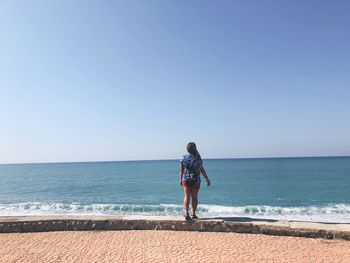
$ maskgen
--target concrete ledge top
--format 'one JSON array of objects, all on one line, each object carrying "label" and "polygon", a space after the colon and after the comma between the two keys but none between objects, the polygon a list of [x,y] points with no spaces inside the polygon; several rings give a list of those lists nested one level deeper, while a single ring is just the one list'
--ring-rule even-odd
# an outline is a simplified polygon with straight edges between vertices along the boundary
[{"label": "concrete ledge top", "polygon": [[[201,218],[194,221],[197,222],[225,222],[248,223],[255,225],[261,225],[278,226],[294,228],[302,228],[322,230],[335,231],[350,231],[350,224],[340,223],[327,223],[319,222],[297,221],[272,220],[266,219],[258,219],[243,217],[237,217],[223,218],[219,217],[217,218]],[[157,221],[177,221],[186,222],[182,216],[155,216],[133,215],[126,216],[90,215],[54,215],[52,216],[0,216],[0,223],[9,222],[39,221],[66,220],[134,220]]]},{"label": "concrete ledge top", "polygon": [[149,230],[153,229],[160,230],[199,231],[224,232],[254,233],[259,234],[297,236],[327,238],[331,239],[336,238],[350,240],[350,224],[326,223],[316,222],[282,221],[266,219],[256,219],[247,217],[213,218],[204,218],[185,222],[184,217],[178,216],[111,216],[71,215],[56,215],[54,216],[8,216],[0,217],[0,233],[21,232],[63,231],[88,230]]}]

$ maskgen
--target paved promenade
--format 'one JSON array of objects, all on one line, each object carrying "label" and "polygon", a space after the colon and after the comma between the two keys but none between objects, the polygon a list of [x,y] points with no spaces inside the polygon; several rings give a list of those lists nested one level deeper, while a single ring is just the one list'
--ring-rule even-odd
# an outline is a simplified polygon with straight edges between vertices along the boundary
[{"label": "paved promenade", "polygon": [[33,233],[10,233],[0,234],[0,263],[23,262],[142,262],[269,262],[350,262],[350,241],[332,240],[247,234],[206,232],[168,231],[80,231]]},{"label": "paved promenade", "polygon": [[[254,220],[245,218],[227,219],[232,224],[226,225],[224,219],[205,220],[189,223],[184,222],[181,218],[131,217],[124,218],[118,217],[61,217],[14,217],[0,218],[0,230],[14,230],[13,233],[0,233],[0,263],[25,262],[70,262],[205,262],[333,262],[350,262],[350,241],[341,239],[326,239],[335,237],[334,233],[348,233],[349,225],[345,224],[329,224],[260,220]],[[210,232],[186,231],[142,230],[130,230],[106,231],[102,228],[114,227],[128,228],[153,227],[174,228],[178,230],[201,228]],[[255,229],[272,230],[267,234],[254,234],[227,232],[225,227],[235,231]],[[310,238],[279,235],[284,233],[298,235],[298,230],[302,234],[322,233],[322,238]],[[33,232],[19,233],[31,228],[45,232]],[[65,228],[78,230],[85,229],[85,231],[60,231]],[[103,230],[93,231],[86,230],[95,227]],[[49,230],[52,226],[56,227],[59,231]],[[293,232],[285,232],[286,227]],[[216,233],[216,229],[225,231]],[[271,235],[275,233],[280,236]]]}]

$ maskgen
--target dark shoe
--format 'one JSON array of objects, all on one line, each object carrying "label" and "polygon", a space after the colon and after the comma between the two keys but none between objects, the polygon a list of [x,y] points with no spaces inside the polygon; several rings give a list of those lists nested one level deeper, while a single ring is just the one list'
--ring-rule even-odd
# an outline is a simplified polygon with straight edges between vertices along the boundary
[{"label": "dark shoe", "polygon": [[186,216],[185,214],[185,220],[187,221],[191,220],[191,218],[188,213]]},{"label": "dark shoe", "polygon": [[193,214],[192,219],[198,219],[198,218],[195,214],[194,216]]}]

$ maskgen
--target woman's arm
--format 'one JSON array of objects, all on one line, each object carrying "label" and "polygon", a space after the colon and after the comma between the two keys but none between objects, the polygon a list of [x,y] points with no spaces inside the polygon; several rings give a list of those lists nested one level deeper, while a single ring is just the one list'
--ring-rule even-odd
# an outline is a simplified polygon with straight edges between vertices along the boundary
[{"label": "woman's arm", "polygon": [[184,171],[184,167],[182,161],[180,164],[180,184],[182,187],[182,182]]},{"label": "woman's arm", "polygon": [[211,184],[211,183],[208,176],[207,175],[203,165],[201,163],[199,166],[201,172],[205,178],[207,182],[207,186],[210,186]]}]

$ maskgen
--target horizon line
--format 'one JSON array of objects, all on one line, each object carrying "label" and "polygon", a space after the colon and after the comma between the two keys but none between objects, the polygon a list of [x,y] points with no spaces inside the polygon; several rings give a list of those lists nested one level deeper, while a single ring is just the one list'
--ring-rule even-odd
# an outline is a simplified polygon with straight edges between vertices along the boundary
[{"label": "horizon line", "polygon": [[[32,162],[4,163],[0,163],[0,165],[9,165],[42,164],[57,164],[78,163],[96,163],[117,162],[135,162],[156,161],[171,161],[178,160],[178,158],[171,158],[167,159],[142,159],[120,160],[105,160],[83,161],[63,161],[41,162]],[[312,156],[280,156],[252,157],[224,157],[202,158],[205,160],[222,160],[243,159],[286,159],[291,158],[289,159],[302,158],[335,158],[350,157],[350,155],[314,155]]]}]

